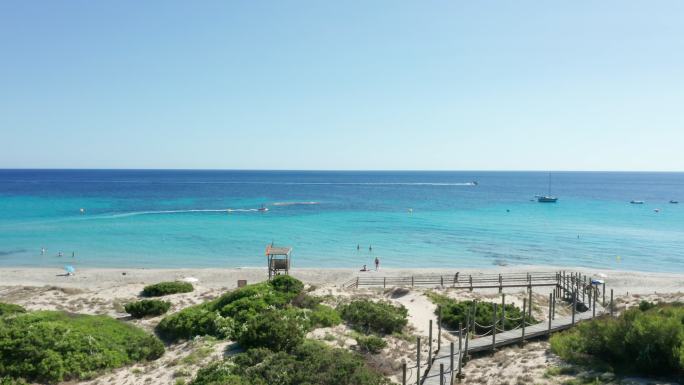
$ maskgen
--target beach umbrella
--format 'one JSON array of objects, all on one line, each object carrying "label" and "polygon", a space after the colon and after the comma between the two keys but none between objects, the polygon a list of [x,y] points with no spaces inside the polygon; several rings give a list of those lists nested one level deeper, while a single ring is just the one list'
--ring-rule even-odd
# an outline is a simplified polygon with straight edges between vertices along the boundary
[{"label": "beach umbrella", "polygon": [[68,275],[72,275],[75,274],[75,268],[71,265],[65,265],[64,268]]}]

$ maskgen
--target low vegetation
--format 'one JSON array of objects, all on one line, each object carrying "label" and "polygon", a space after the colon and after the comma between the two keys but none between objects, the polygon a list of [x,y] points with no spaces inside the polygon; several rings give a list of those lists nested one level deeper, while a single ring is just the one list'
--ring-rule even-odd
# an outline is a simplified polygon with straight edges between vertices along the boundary
[{"label": "low vegetation", "polygon": [[194,288],[191,283],[186,282],[174,281],[167,282],[162,282],[144,287],[142,294],[145,297],[158,297],[172,294],[193,292]]},{"label": "low vegetation", "polygon": [[[0,316],[0,377],[52,383],[67,380],[91,378],[101,371],[126,365],[136,362],[158,359],[164,352],[164,347],[160,340],[136,327],[105,316],[79,315],[53,311],[26,312],[14,310],[13,314]],[[17,380],[3,380],[3,384],[22,383]]]},{"label": "low vegetation", "polygon": [[[441,317],[441,321],[444,326],[453,330],[457,330],[459,326],[466,327],[469,312],[472,318],[473,304],[475,308],[475,332],[479,334],[485,333],[491,330],[491,326],[487,327],[479,326],[482,325],[492,325],[494,317],[493,303],[489,302],[473,301],[459,301],[437,293],[431,292],[427,296],[439,307],[434,313]],[[504,330],[510,330],[515,328],[520,325],[523,318],[522,310],[511,304],[505,304],[505,318],[503,324]],[[497,312],[496,317],[499,323],[497,327],[501,328],[501,320],[504,314],[500,306],[497,306]],[[524,315],[527,324],[539,322],[528,315]]]},{"label": "low vegetation", "polygon": [[158,316],[164,314],[170,309],[171,303],[167,301],[155,300],[143,300],[139,301],[126,304],[124,308],[126,312],[135,318],[142,318],[150,316]]},{"label": "low vegetation", "polygon": [[643,302],[640,307],[628,310],[617,318],[605,317],[582,323],[572,329],[553,336],[550,341],[552,350],[562,358],[575,364],[609,366],[616,371],[629,374],[652,375],[672,375],[684,380],[684,304],[657,305]]},{"label": "low vegetation", "polygon": [[293,349],[289,354],[284,352],[275,352],[262,348],[252,349],[233,358],[218,362],[200,370],[190,385],[298,385],[302,384],[313,385],[390,385],[389,381],[366,365],[362,357],[356,354],[337,348],[328,347],[320,343],[312,341],[306,341]]},{"label": "low vegetation", "polygon": [[368,353],[376,354],[378,353],[387,346],[386,341],[380,337],[373,335],[366,336],[362,335],[355,338],[360,351]]},{"label": "low vegetation", "polygon": [[0,316],[1,316],[18,313],[25,313],[26,311],[24,308],[18,305],[5,303],[0,303]]},{"label": "low vegetation", "polygon": [[[200,335],[208,335],[220,338],[232,338],[246,347],[262,346],[268,333],[267,328],[284,328],[297,333],[286,337],[297,339],[313,326],[332,326],[339,323],[339,316],[334,309],[321,304],[316,300],[303,293],[303,284],[292,276],[282,275],[270,281],[246,286],[227,293],[212,301],[187,308],[165,317],[157,327],[157,332],[164,338],[171,341],[190,338]],[[289,349],[293,343],[278,340],[278,336],[273,336],[272,345],[264,345],[276,350]]]},{"label": "low vegetation", "polygon": [[339,325],[342,321],[340,314],[335,309],[325,305],[319,304],[313,307],[308,315],[310,322],[313,327],[330,327],[334,326]]},{"label": "low vegetation", "polygon": [[395,332],[400,332],[407,324],[407,309],[401,305],[395,306],[387,302],[375,302],[364,299],[360,299],[338,306],[338,311],[343,319],[351,325],[357,331],[367,334],[374,333],[383,334],[391,334]]}]

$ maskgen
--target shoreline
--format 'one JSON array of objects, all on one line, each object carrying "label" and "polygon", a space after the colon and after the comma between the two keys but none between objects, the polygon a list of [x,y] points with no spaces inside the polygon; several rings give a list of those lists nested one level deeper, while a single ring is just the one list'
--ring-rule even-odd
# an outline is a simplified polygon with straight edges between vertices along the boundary
[{"label": "shoreline", "polygon": [[[176,280],[192,277],[198,279],[197,286],[208,288],[236,288],[238,279],[245,279],[250,283],[266,280],[268,276],[266,267],[232,268],[84,268],[77,269],[75,276],[65,276],[63,268],[28,267],[0,267],[0,286],[44,286],[48,285],[70,287],[91,290],[120,287],[132,284],[150,284],[162,281]],[[378,271],[361,272],[357,269],[347,268],[293,268],[289,273],[304,282],[314,285],[338,286],[342,283],[358,275],[381,276],[438,275],[461,274],[504,274],[527,272],[554,272],[558,271],[577,272],[605,280],[607,288],[615,289],[615,294],[636,293],[644,294],[684,292],[684,273],[659,273],[565,267],[533,266],[513,266],[482,269],[471,268],[461,269],[415,268],[382,268]]]}]

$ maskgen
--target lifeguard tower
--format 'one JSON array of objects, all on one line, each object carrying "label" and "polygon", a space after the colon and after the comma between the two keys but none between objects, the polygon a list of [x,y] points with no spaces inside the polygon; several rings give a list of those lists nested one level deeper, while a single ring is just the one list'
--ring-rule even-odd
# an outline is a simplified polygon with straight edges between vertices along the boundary
[{"label": "lifeguard tower", "polygon": [[265,253],[268,259],[269,281],[274,276],[279,275],[284,272],[285,275],[289,274],[290,263],[290,259],[292,248],[290,247],[276,247],[271,243],[266,249]]}]

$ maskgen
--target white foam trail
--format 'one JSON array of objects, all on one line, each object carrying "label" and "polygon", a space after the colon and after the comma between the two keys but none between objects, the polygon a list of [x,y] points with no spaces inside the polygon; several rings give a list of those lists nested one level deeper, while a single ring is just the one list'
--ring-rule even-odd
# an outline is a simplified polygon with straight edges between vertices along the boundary
[{"label": "white foam trail", "polygon": [[[168,184],[244,184],[267,185],[339,185],[362,186],[475,186],[476,184],[472,182],[292,182],[258,181],[159,181],[119,180],[79,180],[78,183],[112,183],[149,184],[155,184],[159,185]],[[51,182],[58,183],[62,181],[41,180],[41,182]],[[24,181],[27,183],[35,181]]]},{"label": "white foam trail", "polygon": [[303,205],[316,205],[320,204],[319,202],[311,201],[307,202],[277,202],[273,203],[273,206],[284,206]]},{"label": "white foam trail", "polygon": [[175,214],[185,213],[208,212],[225,212],[231,209],[188,209],[184,210],[166,210],[148,211],[128,212],[129,213],[112,214],[105,217],[107,218],[121,218],[134,216],[145,215]]}]

